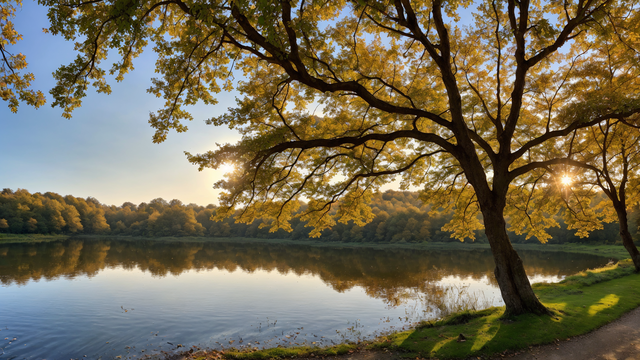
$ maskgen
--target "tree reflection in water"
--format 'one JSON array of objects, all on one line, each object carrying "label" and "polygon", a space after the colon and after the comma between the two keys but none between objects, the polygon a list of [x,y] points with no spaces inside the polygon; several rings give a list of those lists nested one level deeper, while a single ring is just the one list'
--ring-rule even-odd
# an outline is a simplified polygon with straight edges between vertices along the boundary
[{"label": "tree reflection in water", "polygon": [[[357,286],[362,287],[369,296],[382,299],[390,306],[396,306],[417,297],[441,312],[452,311],[456,299],[465,293],[473,298],[481,295],[471,294],[466,287],[441,286],[437,283],[447,276],[476,280],[485,279],[494,285],[493,261],[489,250],[457,251],[419,251],[412,249],[381,249],[327,247],[253,242],[194,242],[137,240],[91,239],[74,238],[55,242],[0,245],[0,281],[3,285],[24,284],[31,280],[66,278],[95,275],[105,268],[139,269],[160,277],[179,274],[191,270],[223,269],[231,272],[239,270],[249,273],[259,270],[276,271],[281,273],[310,274],[318,277],[339,293]],[[549,252],[520,251],[528,275],[559,278],[587,268],[602,266],[608,259],[591,255]]]}]

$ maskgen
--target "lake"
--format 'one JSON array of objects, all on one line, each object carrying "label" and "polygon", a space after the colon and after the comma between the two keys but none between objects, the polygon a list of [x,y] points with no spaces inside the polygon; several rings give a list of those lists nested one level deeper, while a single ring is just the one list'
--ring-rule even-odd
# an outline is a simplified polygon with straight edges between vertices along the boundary
[{"label": "lake", "polygon": [[[0,359],[56,359],[85,358],[92,359],[138,359],[195,346],[215,348],[294,346],[300,344],[324,346],[345,341],[358,341],[411,326],[421,320],[434,319],[464,306],[483,307],[503,304],[493,276],[493,261],[489,250],[425,251],[410,249],[383,249],[318,247],[295,244],[250,242],[181,242],[142,240],[108,240],[72,238],[64,241],[0,245]],[[567,275],[606,264],[609,259],[591,255],[551,252],[519,251],[532,282],[558,282]]]}]

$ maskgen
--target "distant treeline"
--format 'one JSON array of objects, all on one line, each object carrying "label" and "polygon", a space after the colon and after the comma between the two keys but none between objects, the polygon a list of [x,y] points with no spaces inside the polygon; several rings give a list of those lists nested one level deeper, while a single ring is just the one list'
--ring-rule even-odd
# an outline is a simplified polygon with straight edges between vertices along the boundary
[{"label": "distant treeline", "polygon": [[[303,239],[308,238],[311,229],[298,219],[292,221],[292,233],[282,230],[272,233],[266,227],[261,229],[259,220],[249,224],[235,224],[232,218],[221,222],[212,221],[211,217],[217,209],[215,205],[202,206],[194,204],[184,204],[178,200],[167,201],[159,198],[138,205],[128,202],[118,206],[103,204],[93,197],[79,198],[70,195],[64,196],[51,192],[32,194],[22,188],[17,190],[5,189],[0,193],[0,232],[17,234],[26,233],[51,234],[101,234],[157,237],[162,236],[192,236]],[[442,242],[457,241],[440,229],[453,217],[451,212],[439,212],[435,215],[429,215],[429,206],[422,203],[416,192],[400,191],[389,191],[374,196],[372,206],[375,219],[363,227],[339,223],[332,228],[323,231],[320,241],[350,242]],[[595,231],[588,238],[580,239],[563,226],[548,230],[553,237],[549,243],[581,242],[586,243],[615,243],[619,241],[617,223],[605,224],[603,230]],[[638,209],[633,209],[630,215],[632,232],[637,239]],[[513,242],[524,242],[526,237],[510,234]],[[486,242],[483,232],[478,232],[476,242]]]}]

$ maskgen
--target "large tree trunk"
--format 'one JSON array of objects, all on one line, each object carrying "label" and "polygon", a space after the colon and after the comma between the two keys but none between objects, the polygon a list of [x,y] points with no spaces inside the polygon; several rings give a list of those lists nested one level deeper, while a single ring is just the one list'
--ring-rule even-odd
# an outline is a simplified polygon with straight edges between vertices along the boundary
[{"label": "large tree trunk", "polygon": [[482,209],[486,234],[490,244],[496,267],[494,271],[502,296],[506,306],[505,316],[517,315],[526,313],[545,314],[550,313],[542,304],[534,293],[523,266],[522,260],[512,246],[506,231],[506,224],[501,206],[496,209],[495,205]]},{"label": "large tree trunk", "polygon": [[619,232],[623,242],[624,246],[629,253],[634,264],[636,272],[640,272],[640,253],[634,243],[631,235],[628,228],[628,222],[627,213],[625,208],[621,209],[616,208],[617,215],[618,215],[620,231]]},{"label": "large tree trunk", "polygon": [[458,160],[463,168],[466,177],[473,187],[483,218],[485,233],[490,244],[495,264],[494,274],[498,283],[502,297],[506,307],[504,317],[529,313],[541,315],[550,313],[537,297],[534,292],[524,269],[523,262],[513,247],[507,233],[504,212],[511,177],[509,170],[508,152],[499,154],[503,157],[493,164],[493,180],[490,187],[485,167],[481,164],[475,152],[475,148],[470,146],[464,150],[469,154],[473,154],[467,157],[461,156]]}]

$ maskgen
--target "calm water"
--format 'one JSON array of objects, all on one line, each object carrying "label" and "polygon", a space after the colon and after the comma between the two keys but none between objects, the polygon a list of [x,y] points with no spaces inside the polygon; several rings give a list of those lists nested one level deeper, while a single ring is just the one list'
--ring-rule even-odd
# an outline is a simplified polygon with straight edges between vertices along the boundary
[{"label": "calm water", "polygon": [[[325,248],[283,244],[248,243],[196,243],[72,239],[63,241],[38,244],[0,244],[0,359],[68,359],[86,356],[90,359],[137,358],[171,352],[180,344],[187,348],[195,345],[215,348],[228,347],[269,347],[308,344],[327,345],[346,340],[359,340],[408,326],[420,320],[436,318],[456,304],[472,300],[478,305],[502,304],[492,273],[493,262],[489,251],[456,251],[424,252],[412,250]],[[533,281],[559,281],[566,275],[605,264],[608,259],[589,255],[543,252],[520,252],[527,271]]]}]

